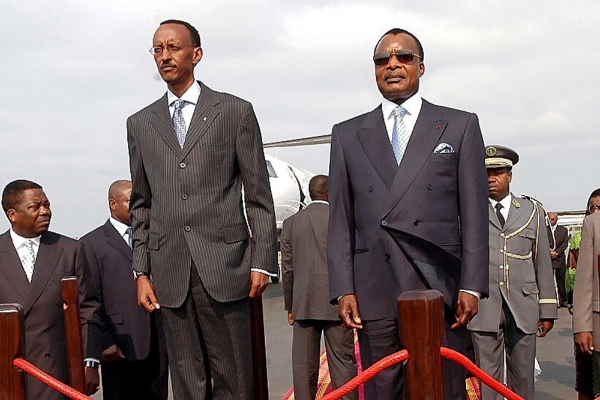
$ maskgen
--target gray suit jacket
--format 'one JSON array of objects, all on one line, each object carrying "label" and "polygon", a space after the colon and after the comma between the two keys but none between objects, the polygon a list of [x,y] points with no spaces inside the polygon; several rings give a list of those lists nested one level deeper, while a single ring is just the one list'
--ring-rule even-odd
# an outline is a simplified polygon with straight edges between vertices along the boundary
[{"label": "gray suit jacket", "polygon": [[[69,383],[67,356],[61,284],[61,279],[70,276],[77,276],[79,288],[81,321],[84,340],[84,357],[100,359],[101,351],[100,346],[99,305],[88,266],[83,244],[71,239],[48,231],[42,235],[31,284],[29,283],[9,233],[0,234],[0,303],[20,303],[24,308],[25,340],[24,354],[27,360],[45,372],[64,382]],[[28,398],[50,400],[67,399],[63,395],[32,377],[27,377]]]},{"label": "gray suit jacket", "polygon": [[[169,113],[166,94],[159,100],[130,117],[127,124],[130,165],[133,187],[130,204],[134,241],[134,269],[152,273],[155,292],[162,306],[177,307],[183,303],[189,287],[191,266],[193,261],[209,294],[218,301],[226,302],[246,298],[250,290],[250,268],[259,268],[275,273],[277,269],[276,228],[273,203],[258,123],[250,103],[228,94],[214,91],[201,83],[201,93],[190,124],[183,149],[179,146]],[[246,221],[242,199],[242,182],[244,186]]]},{"label": "gray suit jacket", "polygon": [[338,321],[337,307],[329,303],[329,279],[327,263],[327,241],[329,210],[329,205],[321,203],[312,203],[305,209],[284,221],[281,239],[282,267],[282,280],[285,304],[285,309],[289,312],[293,312],[295,319],[300,320],[308,319]]},{"label": "gray suit jacket", "polygon": [[600,348],[600,283],[598,265],[598,257],[600,253],[600,212],[597,212],[585,218],[583,223],[581,244],[577,264],[577,272],[575,282],[573,312],[573,333],[586,332],[593,332],[594,346],[597,352]]},{"label": "gray suit jacket", "polygon": [[101,305],[100,311],[103,334],[103,351],[116,343],[123,353],[126,361],[142,360],[148,357],[150,351],[151,333],[151,319],[149,314],[137,304],[137,286],[132,277],[132,264],[133,254],[132,250],[111,223],[108,221],[103,225],[79,239],[84,243],[95,287],[100,299]]},{"label": "gray suit jacket", "polygon": [[[499,332],[502,304],[502,300],[506,301],[519,329],[528,334],[536,334],[538,319],[557,319],[557,305],[554,278],[543,209],[534,210],[534,205],[530,200],[513,197],[507,221],[502,229],[493,207],[488,201],[489,236],[490,245],[489,274],[489,297],[479,302],[479,312],[468,326],[469,330],[492,332]],[[509,256],[505,260],[504,240],[501,235],[508,236],[506,252]],[[505,274],[506,262],[508,263],[508,280]]]},{"label": "gray suit jacket", "polygon": [[[400,166],[396,163],[380,107],[370,112],[333,126],[330,165],[330,212],[328,255],[331,301],[335,303],[340,295],[355,293],[358,297],[362,319],[370,320],[396,316],[396,296],[405,291],[433,287],[417,269],[423,267],[451,277],[456,288],[480,291],[485,298],[488,290],[488,243],[481,237],[487,237],[487,222],[481,216],[486,214],[488,193],[484,157],[484,148],[477,116],[470,113],[433,105],[425,100]],[[433,152],[442,143],[450,144],[454,150],[447,155]],[[454,299],[445,299],[448,304],[455,304]]]}]

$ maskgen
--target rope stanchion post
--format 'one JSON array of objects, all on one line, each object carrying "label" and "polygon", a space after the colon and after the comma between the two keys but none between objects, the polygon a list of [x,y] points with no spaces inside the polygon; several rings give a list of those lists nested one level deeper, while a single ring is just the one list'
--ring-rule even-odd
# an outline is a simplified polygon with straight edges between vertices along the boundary
[{"label": "rope stanchion post", "polygon": [[17,304],[0,304],[0,345],[0,400],[26,400],[24,373],[13,366],[13,360],[22,356],[22,351],[24,347],[24,334],[23,309],[21,305]]},{"label": "rope stanchion post", "polygon": [[70,384],[73,388],[82,393],[86,393],[86,387],[84,366],[83,345],[79,303],[79,291],[77,277],[72,276],[61,279],[61,284],[63,300],[63,305],[68,361]]},{"label": "rope stanchion post", "polygon": [[253,366],[254,392],[254,400],[269,400],[267,369],[265,338],[263,308],[262,295],[258,296],[250,299],[251,317],[251,331],[252,353]]},{"label": "rope stanchion post", "polygon": [[440,352],[444,334],[444,306],[442,293],[433,290],[425,291],[409,291],[400,295],[397,302],[398,310],[398,324],[401,343],[408,351],[410,358],[405,367],[405,399],[410,400],[420,400],[424,399],[437,400],[444,400],[444,393],[442,359]]}]

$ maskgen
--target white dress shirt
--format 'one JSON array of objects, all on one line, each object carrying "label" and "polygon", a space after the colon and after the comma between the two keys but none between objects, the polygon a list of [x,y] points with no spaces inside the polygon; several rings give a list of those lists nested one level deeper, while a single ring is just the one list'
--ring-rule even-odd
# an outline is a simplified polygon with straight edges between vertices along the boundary
[{"label": "white dress shirt", "polygon": [[28,256],[29,251],[26,246],[27,241],[31,241],[33,244],[33,249],[36,259],[39,249],[41,235],[34,238],[26,238],[19,235],[13,231],[12,226],[9,231],[14,246],[18,254],[20,261],[24,256]]},{"label": "white dress shirt", "polygon": [[110,222],[124,240],[129,246],[129,237],[128,230],[130,227],[123,223],[111,217],[109,219]]},{"label": "white dress shirt", "polygon": [[510,193],[498,202],[490,198],[489,200],[491,204],[495,211],[496,204],[500,203],[502,205],[502,209],[500,211],[501,215],[504,217],[505,221],[508,221],[509,212],[512,199],[512,195]]},{"label": "white dress shirt", "polygon": [[[407,133],[411,136],[422,107],[422,100],[418,92],[405,101],[401,106],[405,108],[407,112],[403,118],[403,120]],[[382,99],[382,109],[383,117],[390,142],[391,144],[395,118],[393,111],[398,105],[384,98]]]},{"label": "white dress shirt", "polygon": [[169,107],[170,114],[172,119],[175,109],[174,102],[180,99],[186,102],[182,109],[182,113],[184,118],[186,129],[186,133],[189,128],[190,124],[199,96],[201,92],[201,88],[198,82],[196,80],[179,99],[178,97],[169,90],[167,92],[167,99]]}]

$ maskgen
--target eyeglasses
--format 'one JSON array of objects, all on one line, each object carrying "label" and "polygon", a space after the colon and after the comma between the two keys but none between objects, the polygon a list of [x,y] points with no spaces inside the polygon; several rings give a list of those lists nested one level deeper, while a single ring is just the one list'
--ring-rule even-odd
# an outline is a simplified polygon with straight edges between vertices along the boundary
[{"label": "eyeglasses", "polygon": [[588,209],[589,213],[592,214],[596,212],[596,211],[600,211],[600,206],[591,205]]},{"label": "eyeglasses", "polygon": [[153,56],[157,56],[161,54],[165,50],[167,50],[170,54],[176,53],[184,49],[187,46],[182,46],[171,44],[168,45],[164,47],[162,46],[158,46],[150,48],[149,51]]},{"label": "eyeglasses", "polygon": [[376,66],[382,66],[386,65],[389,61],[392,55],[395,56],[400,63],[407,64],[411,63],[415,57],[420,59],[422,57],[409,50],[405,50],[392,48],[388,51],[380,52],[374,54],[373,59]]}]

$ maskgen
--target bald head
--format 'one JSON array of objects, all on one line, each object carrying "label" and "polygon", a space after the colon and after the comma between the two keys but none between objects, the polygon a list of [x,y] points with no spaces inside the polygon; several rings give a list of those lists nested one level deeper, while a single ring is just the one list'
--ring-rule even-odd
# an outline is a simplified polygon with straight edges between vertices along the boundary
[{"label": "bald head", "polygon": [[558,218],[558,214],[555,212],[550,212],[549,214],[548,212],[548,217],[552,226],[554,226],[557,224]]},{"label": "bald head", "polygon": [[131,222],[129,210],[129,202],[131,197],[132,187],[131,181],[125,180],[119,180],[112,183],[109,188],[108,198],[111,217],[124,224],[130,226]]},{"label": "bald head", "polygon": [[309,185],[309,194],[312,200],[317,200],[328,201],[329,197],[328,190],[328,176],[324,175],[316,175],[310,180]]}]

